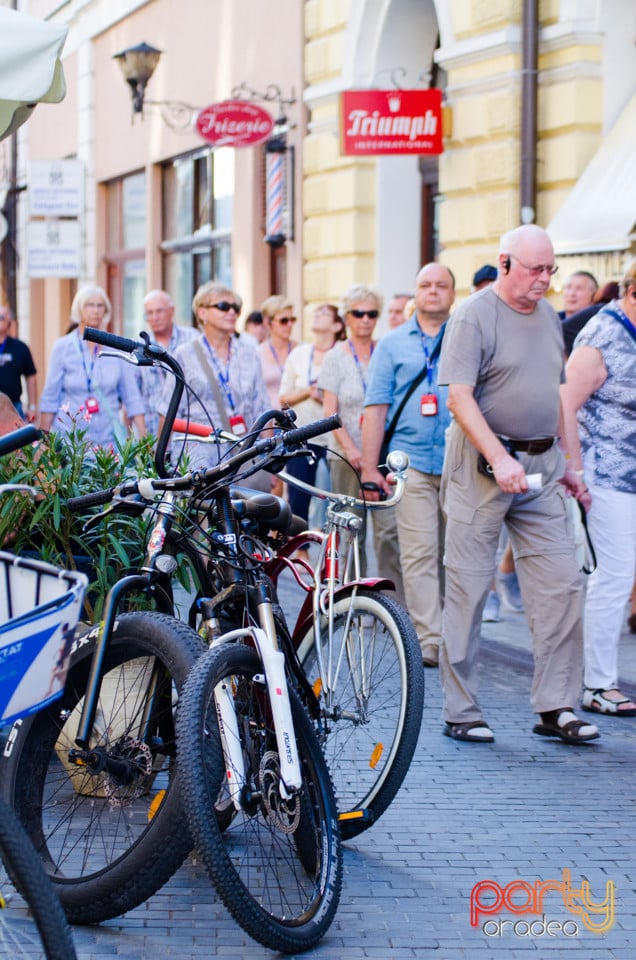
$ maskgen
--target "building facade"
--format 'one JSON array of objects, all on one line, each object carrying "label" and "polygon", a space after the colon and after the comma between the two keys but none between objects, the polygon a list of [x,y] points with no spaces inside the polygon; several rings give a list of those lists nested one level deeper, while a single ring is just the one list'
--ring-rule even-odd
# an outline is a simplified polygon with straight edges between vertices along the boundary
[{"label": "building facade", "polygon": [[[115,330],[134,336],[143,325],[142,297],[147,288],[164,287],[174,296],[181,322],[190,321],[189,303],[198,283],[217,275],[232,284],[250,311],[272,292],[285,292],[306,318],[315,302],[336,301],[352,282],[372,283],[386,295],[411,289],[420,264],[437,257],[455,271],[460,295],[468,294],[473,271],[496,258],[499,235],[522,222],[533,220],[551,230],[560,266],[551,295],[558,304],[561,283],[573,269],[588,268],[602,281],[616,278],[635,248],[636,194],[629,162],[636,146],[636,5],[630,0],[235,0],[27,0],[17,5],[29,14],[69,24],[63,60],[68,92],[61,105],[40,105],[18,136],[15,175],[19,208],[15,245],[19,255],[17,300],[21,335],[32,343],[39,369],[44,369],[52,341],[67,327],[69,305],[77,285],[92,279],[104,285],[113,299]],[[342,90],[417,88],[439,87],[445,104],[444,152],[439,156],[348,157],[340,153],[339,104]],[[28,212],[32,161],[80,161],[84,204],[75,226],[79,233],[79,266],[75,276],[29,276],[29,231],[42,221]],[[280,247],[267,242],[268,163],[264,147],[211,147],[192,130],[190,109],[236,97],[254,98],[277,119],[284,115],[285,241]],[[131,95],[114,56],[143,41],[163,52],[146,89],[144,114],[132,116]]]}]

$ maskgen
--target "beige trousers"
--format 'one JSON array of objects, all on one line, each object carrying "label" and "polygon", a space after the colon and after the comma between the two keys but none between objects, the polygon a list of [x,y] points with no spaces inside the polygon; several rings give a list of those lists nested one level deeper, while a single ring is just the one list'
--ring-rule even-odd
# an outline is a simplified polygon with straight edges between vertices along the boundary
[{"label": "beige trousers", "polygon": [[421,647],[440,644],[443,588],[443,569],[441,563],[443,536],[443,522],[439,500],[440,476],[421,472],[411,467],[408,470],[404,496],[396,508],[401,565],[407,609],[415,627]]},{"label": "beige trousers", "polygon": [[534,669],[531,696],[532,709],[538,713],[576,705],[582,682],[582,579],[577,567],[564,487],[558,482],[564,471],[564,457],[556,446],[542,455],[517,454],[527,473],[542,473],[543,488],[516,496],[503,493],[494,481],[481,475],[476,468],[477,452],[454,423],[448,436],[441,496],[446,516],[445,556],[446,586],[440,657],[440,669],[444,698],[443,719],[454,723],[483,719],[478,700],[478,658],[482,610],[493,580],[497,545],[502,524],[506,524],[513,548],[516,569],[533,643]]}]

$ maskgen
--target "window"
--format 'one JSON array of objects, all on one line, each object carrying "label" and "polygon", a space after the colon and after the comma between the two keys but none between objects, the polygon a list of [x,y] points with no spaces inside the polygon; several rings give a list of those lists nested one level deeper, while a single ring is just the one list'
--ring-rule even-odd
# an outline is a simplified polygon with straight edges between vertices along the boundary
[{"label": "window", "polygon": [[111,323],[113,331],[134,339],[145,326],[144,321],[143,299],[146,292],[146,269],[145,256],[146,234],[146,176],[143,171],[107,184],[107,238],[108,292],[113,304],[113,319]]},{"label": "window", "polygon": [[232,287],[231,239],[232,211],[234,191],[234,152],[230,147],[215,150],[207,149],[172,161],[164,166],[162,182],[164,237],[161,247],[164,257],[164,285],[173,297],[179,322],[185,322],[191,315],[191,301],[198,286],[211,279],[218,279]]}]

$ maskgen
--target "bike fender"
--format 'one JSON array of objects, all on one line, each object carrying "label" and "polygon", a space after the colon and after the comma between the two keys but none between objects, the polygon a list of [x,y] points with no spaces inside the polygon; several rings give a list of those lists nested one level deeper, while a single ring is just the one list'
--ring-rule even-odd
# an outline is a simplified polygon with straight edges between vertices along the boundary
[{"label": "bike fender", "polygon": [[[376,577],[360,579],[346,583],[334,591],[334,601],[351,595],[357,587],[376,591],[389,590],[396,590],[392,579]],[[313,597],[310,593],[305,599],[300,610],[293,633],[292,640],[295,648],[297,649],[301,640],[306,634],[313,617]]]}]

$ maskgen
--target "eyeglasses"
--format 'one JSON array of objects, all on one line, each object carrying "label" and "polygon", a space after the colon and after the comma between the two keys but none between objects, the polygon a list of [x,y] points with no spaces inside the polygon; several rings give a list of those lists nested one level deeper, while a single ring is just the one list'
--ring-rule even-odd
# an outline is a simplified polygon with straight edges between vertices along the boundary
[{"label": "eyeglasses", "polygon": [[349,311],[352,316],[358,319],[360,319],[366,316],[371,319],[377,319],[379,315],[379,310],[358,310],[354,309]]},{"label": "eyeglasses", "polygon": [[554,276],[558,270],[558,265],[554,264],[548,265],[529,266],[522,262],[519,258],[512,254],[508,254],[511,258],[515,260],[526,270],[532,275],[536,277],[540,276],[543,272],[547,272],[550,276]]},{"label": "eyeglasses", "polygon": [[234,310],[237,314],[241,312],[241,305],[235,302],[219,301],[221,302],[210,304],[200,304],[201,308],[206,309],[210,309],[215,308],[224,313]]},{"label": "eyeglasses", "polygon": [[296,317],[285,317],[275,318],[277,322],[283,325],[287,325],[291,323],[292,324],[296,322]]}]

